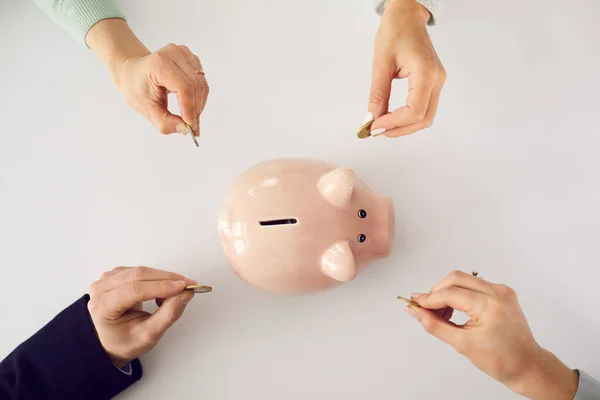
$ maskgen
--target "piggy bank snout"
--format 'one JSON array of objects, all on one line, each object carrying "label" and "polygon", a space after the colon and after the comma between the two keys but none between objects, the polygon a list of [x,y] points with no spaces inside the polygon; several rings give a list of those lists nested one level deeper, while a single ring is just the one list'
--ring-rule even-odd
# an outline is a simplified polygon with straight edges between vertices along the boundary
[{"label": "piggy bank snout", "polygon": [[390,255],[395,233],[395,220],[393,203],[391,198],[383,196],[378,196],[376,203],[373,227],[373,242],[372,240],[373,252],[378,258],[385,258]]}]

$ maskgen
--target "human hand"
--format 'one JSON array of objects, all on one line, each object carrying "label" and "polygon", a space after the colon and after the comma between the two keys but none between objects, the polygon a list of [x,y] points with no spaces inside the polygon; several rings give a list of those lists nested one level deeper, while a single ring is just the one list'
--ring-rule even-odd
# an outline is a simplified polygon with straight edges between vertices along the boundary
[{"label": "human hand", "polygon": [[[117,73],[118,86],[131,107],[147,118],[164,134],[168,134],[176,132],[186,134],[185,122],[191,127],[195,136],[199,136],[199,119],[207,100],[209,89],[200,61],[187,46],[170,44],[151,54],[129,58],[124,61]],[[175,93],[181,110],[181,117],[170,113],[168,109],[168,95],[171,92]]]},{"label": "human hand", "polygon": [[[578,380],[576,373],[567,367],[551,353],[544,349],[535,341],[529,326],[519,304],[515,291],[505,285],[492,283],[460,271],[455,271],[442,280],[427,294],[413,294],[410,298],[422,308],[410,306],[405,309],[410,315],[418,319],[427,332],[454,347],[457,352],[466,356],[477,367],[494,379],[504,384],[515,392],[532,399],[572,400],[577,392]],[[470,319],[466,324],[459,326],[450,321],[455,309],[467,314]]]},{"label": "human hand", "polygon": [[[429,11],[414,0],[389,0],[382,17],[375,41],[374,57],[372,69],[372,79],[367,114],[364,123],[375,120],[371,127],[371,135],[376,136],[383,134],[389,138],[406,135],[430,127],[435,117],[442,89],[446,79],[446,73],[440,61],[429,36],[426,25],[430,17]],[[394,111],[388,112],[392,80],[408,78],[409,91],[405,106]]]},{"label": "human hand", "polygon": [[[144,116],[164,134],[178,133],[187,134],[185,124],[190,126],[195,136],[199,136],[199,121],[207,100],[209,89],[200,60],[187,46],[168,44],[152,54],[135,36],[125,21],[117,19],[108,19],[98,23],[88,33],[86,41],[89,46],[106,65],[115,83],[130,106]],[[182,116],[171,114],[168,109],[168,93],[175,93]]]},{"label": "human hand", "polygon": [[[168,328],[174,324],[182,315],[187,305],[194,296],[193,292],[183,289],[188,285],[193,285],[198,283],[179,274],[146,267],[117,267],[101,276],[99,280],[91,285],[88,309],[100,342],[114,364],[121,368],[130,361],[150,351],[156,345]],[[153,315],[143,311],[142,302],[155,299],[159,307]]]}]

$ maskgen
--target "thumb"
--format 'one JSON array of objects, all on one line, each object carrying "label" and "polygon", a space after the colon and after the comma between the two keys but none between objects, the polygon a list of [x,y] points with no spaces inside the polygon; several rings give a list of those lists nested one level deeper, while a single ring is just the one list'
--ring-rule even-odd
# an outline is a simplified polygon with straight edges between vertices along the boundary
[{"label": "thumb", "polygon": [[149,119],[158,129],[162,134],[166,135],[174,133],[188,134],[185,123],[181,117],[170,113],[166,108],[156,104],[152,106],[150,111],[150,115]]},{"label": "thumb", "polygon": [[391,91],[392,81],[394,77],[394,71],[393,67],[382,63],[374,63],[373,68],[371,85],[368,106],[368,111],[373,114],[376,119],[380,117],[388,112],[389,102]]},{"label": "thumb", "polygon": [[417,319],[422,325],[426,332],[452,346],[456,349],[460,342],[465,338],[462,336],[466,334],[462,328],[451,322],[443,319],[434,312],[430,310],[418,307],[409,306],[404,309],[408,312],[407,313]]},{"label": "thumb", "polygon": [[187,290],[178,295],[165,299],[161,306],[143,323],[146,325],[145,330],[151,334],[151,337],[160,338],[174,323],[178,321],[184,312],[187,305],[194,296],[194,293]]}]

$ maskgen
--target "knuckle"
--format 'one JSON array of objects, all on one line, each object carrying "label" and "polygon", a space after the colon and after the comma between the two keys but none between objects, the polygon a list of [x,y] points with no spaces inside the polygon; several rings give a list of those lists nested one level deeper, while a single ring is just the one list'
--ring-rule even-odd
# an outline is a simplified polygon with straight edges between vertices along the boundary
[{"label": "knuckle", "polygon": [[380,93],[375,91],[371,91],[369,95],[369,103],[373,104],[382,105],[387,103],[387,99]]},{"label": "knuckle", "polygon": [[169,125],[165,122],[167,121],[161,121],[156,124],[156,126],[157,128],[162,135],[167,135],[171,133],[169,127]]},{"label": "knuckle", "polygon": [[173,324],[179,319],[180,315],[177,313],[173,311],[171,311],[166,315],[166,319],[168,323],[169,324]]},{"label": "knuckle", "polygon": [[177,47],[187,53],[191,53],[191,51],[188,46],[184,45],[180,45]]},{"label": "knuckle", "polygon": [[496,290],[498,294],[502,299],[507,300],[512,300],[516,299],[516,292],[510,287],[504,284],[501,284],[497,285]]},{"label": "knuckle", "polygon": [[423,121],[425,127],[428,128],[432,126],[433,124],[433,119],[428,118]]},{"label": "knuckle", "polygon": [[90,286],[89,290],[90,298],[95,298],[98,293],[99,287],[98,289],[99,283],[99,281],[94,281]]},{"label": "knuckle", "polygon": [[173,287],[174,289],[173,283],[175,280],[179,280],[177,278],[173,278],[173,280],[164,280],[157,282],[158,286],[157,287],[160,291],[164,293],[168,293],[173,292]]},{"label": "knuckle", "polygon": [[132,296],[137,298],[137,296],[141,293],[143,289],[143,285],[141,281],[134,281],[129,283],[129,290]]},{"label": "knuckle", "polygon": [[140,266],[138,267],[136,267],[133,272],[134,278],[138,279],[142,279],[148,276],[149,272],[149,268],[148,267]]},{"label": "knuckle", "polygon": [[203,79],[197,74],[193,77],[192,81],[194,88],[197,89],[202,88],[203,86],[204,79]]},{"label": "knuckle", "polygon": [[463,276],[463,272],[459,270],[455,270],[451,272],[448,277],[453,281],[457,281],[458,280]]},{"label": "knuckle", "polygon": [[422,321],[420,321],[425,331],[431,334],[435,332],[436,321],[432,318],[428,316],[425,317],[420,320]]},{"label": "knuckle", "polygon": [[90,300],[88,303],[88,310],[91,316],[97,313],[99,309],[99,303],[94,299],[90,299]]},{"label": "knuckle", "polygon": [[412,109],[416,122],[422,122],[425,120],[426,112],[424,109],[420,108],[414,108],[416,109]]},{"label": "knuckle", "polygon": [[440,65],[437,72],[437,77],[439,81],[443,83],[446,81],[447,77],[447,71]]}]

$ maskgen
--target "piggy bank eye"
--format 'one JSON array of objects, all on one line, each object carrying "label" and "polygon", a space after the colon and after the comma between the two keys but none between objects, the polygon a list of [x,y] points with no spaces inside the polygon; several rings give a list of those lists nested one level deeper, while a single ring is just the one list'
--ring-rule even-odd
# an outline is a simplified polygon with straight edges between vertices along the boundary
[{"label": "piggy bank eye", "polygon": [[367,214],[365,210],[361,209],[358,212],[359,219],[360,218],[366,218]]},{"label": "piggy bank eye", "polygon": [[365,235],[361,233],[361,234],[358,235],[357,239],[359,243],[362,243],[366,241],[366,235]]}]

